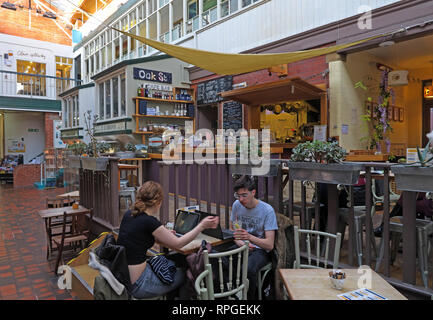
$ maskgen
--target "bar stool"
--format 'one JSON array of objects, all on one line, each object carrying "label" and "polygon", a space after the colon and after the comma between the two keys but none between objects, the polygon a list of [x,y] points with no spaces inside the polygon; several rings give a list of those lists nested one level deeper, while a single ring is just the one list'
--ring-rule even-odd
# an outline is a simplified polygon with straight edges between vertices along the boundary
[{"label": "bar stool", "polygon": [[[417,252],[419,260],[419,265],[423,283],[426,288],[428,287],[428,256],[430,244],[429,238],[433,233],[433,221],[421,219],[416,219],[417,241]],[[392,246],[391,255],[391,261],[393,262],[395,258],[403,232],[403,216],[395,216],[390,219],[389,226],[391,237]],[[380,245],[380,251],[375,270],[378,271],[384,255],[384,238],[382,237]]]}]

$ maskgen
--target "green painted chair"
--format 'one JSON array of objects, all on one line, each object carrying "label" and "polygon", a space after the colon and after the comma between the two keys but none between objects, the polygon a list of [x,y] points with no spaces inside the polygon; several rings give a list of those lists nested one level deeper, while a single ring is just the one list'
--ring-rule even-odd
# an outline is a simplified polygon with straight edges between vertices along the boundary
[{"label": "green painted chair", "polygon": [[[325,232],[313,230],[300,229],[296,226],[294,226],[295,257],[294,268],[299,269],[327,268],[328,264],[329,256],[329,248],[331,239],[335,240],[335,247],[332,264],[334,268],[338,268],[341,244],[341,233],[333,234]],[[302,264],[300,256],[300,247],[301,235],[305,234],[307,253],[307,260],[308,264]],[[311,253],[312,251],[311,242],[312,244],[312,237],[315,237],[315,245],[316,255],[313,257]],[[323,236],[323,238],[325,247],[322,249],[321,242]],[[316,265],[311,262],[314,258]],[[320,266],[320,262],[322,262],[323,267]]]},{"label": "green painted chair", "polygon": [[[217,298],[222,298],[229,297],[234,295],[238,296],[240,300],[247,300],[248,284],[247,274],[248,270],[248,264],[249,242],[245,240],[245,244],[241,247],[225,252],[215,253],[209,253],[207,250],[203,251],[204,263],[204,271],[195,279],[195,289],[199,300],[214,300]],[[219,292],[215,292],[214,287],[214,272],[219,282]],[[211,259],[216,259],[218,270],[213,270],[212,268]],[[227,258],[228,264],[228,270],[223,268],[223,258]],[[224,272],[228,272],[227,282],[224,281]],[[237,262],[235,266],[236,270],[235,271],[233,261]]]}]

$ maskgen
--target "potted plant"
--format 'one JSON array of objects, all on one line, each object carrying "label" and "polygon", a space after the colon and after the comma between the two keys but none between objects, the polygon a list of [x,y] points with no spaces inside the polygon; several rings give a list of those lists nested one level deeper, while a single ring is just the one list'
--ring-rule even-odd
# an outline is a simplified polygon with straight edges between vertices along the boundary
[{"label": "potted plant", "polygon": [[67,149],[72,151],[73,154],[69,155],[68,156],[68,167],[71,168],[81,168],[81,160],[80,156],[86,152],[86,144],[80,141],[76,141],[75,143],[68,145]]},{"label": "potted plant", "polygon": [[89,110],[85,116],[84,120],[86,127],[86,131],[90,138],[90,142],[87,146],[87,153],[85,157],[84,154],[81,158],[82,168],[85,169],[95,171],[105,171],[107,167],[109,157],[100,157],[100,148],[98,148],[98,143],[95,137],[95,124],[99,116],[94,115],[92,120],[91,111]]},{"label": "potted plant", "polygon": [[395,175],[395,179],[397,187],[400,190],[420,192],[433,192],[433,131],[427,135],[429,141],[422,152],[417,146],[418,157],[418,161],[413,163],[395,165],[390,168]]},{"label": "potted plant", "polygon": [[127,143],[125,146],[125,150],[127,151],[120,151],[116,152],[116,156],[123,159],[134,158],[136,149],[135,144],[131,143]]},{"label": "potted plant", "polygon": [[303,181],[307,180],[330,184],[335,184],[352,185],[356,184],[359,178],[359,174],[363,167],[361,163],[343,162],[347,152],[339,146],[337,142],[331,142],[315,141],[313,142],[307,142],[299,144],[293,150],[291,158],[287,163],[289,170],[289,178],[292,180],[299,180]]}]

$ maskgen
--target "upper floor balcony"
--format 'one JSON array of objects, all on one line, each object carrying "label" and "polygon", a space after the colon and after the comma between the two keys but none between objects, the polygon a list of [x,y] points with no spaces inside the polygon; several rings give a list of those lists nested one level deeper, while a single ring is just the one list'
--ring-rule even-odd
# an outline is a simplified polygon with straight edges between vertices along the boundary
[{"label": "upper floor balcony", "polygon": [[42,99],[57,100],[60,93],[81,84],[81,80],[44,75],[28,73],[9,71],[0,70],[0,96],[19,97]]}]

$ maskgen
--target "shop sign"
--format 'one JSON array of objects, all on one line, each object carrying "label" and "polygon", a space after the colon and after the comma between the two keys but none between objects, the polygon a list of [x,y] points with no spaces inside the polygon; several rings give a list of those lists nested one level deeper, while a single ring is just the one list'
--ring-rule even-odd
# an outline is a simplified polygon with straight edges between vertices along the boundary
[{"label": "shop sign", "polygon": [[170,73],[159,71],[150,70],[138,68],[133,68],[133,75],[134,79],[156,82],[172,84],[172,74]]},{"label": "shop sign", "polygon": [[106,123],[96,124],[95,129],[95,133],[98,133],[113,132],[126,130],[126,121],[124,120],[120,120],[122,121]]},{"label": "shop sign", "polygon": [[[79,130],[77,129],[74,129],[70,130],[62,130],[61,133],[61,137],[62,139],[69,138],[74,138],[79,136]],[[55,128],[54,130],[56,130]]]}]

